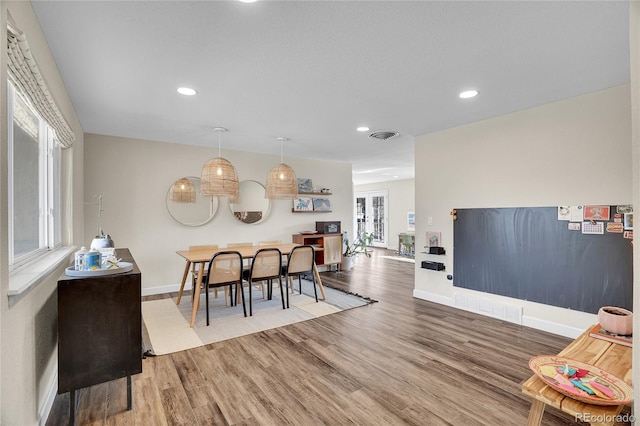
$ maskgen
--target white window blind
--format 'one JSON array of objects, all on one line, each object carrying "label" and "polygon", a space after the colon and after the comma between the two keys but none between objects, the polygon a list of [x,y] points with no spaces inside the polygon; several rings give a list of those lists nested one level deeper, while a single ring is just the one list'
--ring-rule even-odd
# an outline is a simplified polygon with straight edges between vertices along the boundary
[{"label": "white window blind", "polygon": [[75,140],[75,135],[55,103],[49,91],[32,55],[25,34],[10,21],[7,25],[8,45],[8,75],[13,84],[27,97],[34,108],[47,123],[50,127],[54,129],[56,138],[62,147],[70,148]]}]

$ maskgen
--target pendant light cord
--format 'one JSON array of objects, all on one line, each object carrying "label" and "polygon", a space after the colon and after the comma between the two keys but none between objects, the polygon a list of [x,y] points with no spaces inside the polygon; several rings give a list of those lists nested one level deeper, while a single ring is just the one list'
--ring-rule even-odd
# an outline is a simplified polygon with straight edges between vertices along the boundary
[{"label": "pendant light cord", "polygon": [[221,130],[218,129],[217,131],[219,136],[219,152],[218,157],[221,157]]}]

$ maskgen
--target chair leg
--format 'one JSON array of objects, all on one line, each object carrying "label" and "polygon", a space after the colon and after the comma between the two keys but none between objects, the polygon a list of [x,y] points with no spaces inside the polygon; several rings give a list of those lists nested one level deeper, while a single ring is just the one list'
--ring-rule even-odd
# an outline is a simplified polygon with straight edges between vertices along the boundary
[{"label": "chair leg", "polygon": [[206,308],[206,324],[208,327],[210,322],[209,315],[209,288],[208,284],[207,284],[204,289],[205,290]]},{"label": "chair leg", "polygon": [[241,293],[242,305],[243,307],[244,317],[248,317],[247,316],[245,301],[243,287],[242,281],[236,283],[236,296],[238,292],[240,289]]},{"label": "chair leg", "polygon": [[289,300],[289,281],[288,270],[285,275],[285,283],[286,303],[286,307],[288,308],[290,307]]},{"label": "chair leg", "polygon": [[316,301],[318,304],[318,298],[316,282],[315,276],[312,271],[311,277],[312,275],[312,279],[314,291]]},{"label": "chair leg", "polygon": [[252,316],[252,283],[253,282],[249,281],[248,292],[249,290],[249,308],[250,316]]},{"label": "chair leg", "polygon": [[[283,309],[286,309],[285,302],[285,297],[283,292],[282,279],[281,277],[278,277],[280,290],[281,295],[282,305]],[[288,292],[287,294],[287,299],[288,297]]]}]

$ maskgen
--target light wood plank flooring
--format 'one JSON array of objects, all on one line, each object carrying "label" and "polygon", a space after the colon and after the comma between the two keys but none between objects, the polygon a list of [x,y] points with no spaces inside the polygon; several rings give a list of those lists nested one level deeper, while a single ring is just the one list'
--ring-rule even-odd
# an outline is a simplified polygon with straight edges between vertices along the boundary
[{"label": "light wood plank flooring", "polygon": [[[530,357],[541,354],[555,354],[569,343],[569,339],[413,298],[414,264],[382,258],[387,252],[378,248],[372,258],[360,257],[352,272],[327,272],[322,274],[324,284],[370,297],[380,302],[363,307],[292,325],[173,354],[143,359],[143,373],[133,377],[134,409],[126,412],[126,381],[122,379],[84,389],[79,398],[78,423],[101,425],[323,425],[525,425],[531,401],[520,393],[520,384],[531,375],[527,364]],[[69,394],[57,396],[46,425],[67,425]],[[549,408],[542,421],[545,426],[575,424],[571,419]]]}]

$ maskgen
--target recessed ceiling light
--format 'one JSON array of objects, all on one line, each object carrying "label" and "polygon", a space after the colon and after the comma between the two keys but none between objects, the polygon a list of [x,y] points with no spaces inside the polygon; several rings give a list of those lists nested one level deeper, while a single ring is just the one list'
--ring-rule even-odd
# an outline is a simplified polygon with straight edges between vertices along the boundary
[{"label": "recessed ceiling light", "polygon": [[479,92],[476,90],[468,90],[460,93],[459,96],[460,98],[465,99],[472,98],[478,95]]},{"label": "recessed ceiling light", "polygon": [[256,0],[238,0],[244,3],[252,3],[258,1]]},{"label": "recessed ceiling light", "polygon": [[181,87],[177,89],[177,92],[183,95],[192,96],[196,94],[197,93],[194,89],[186,87]]},{"label": "recessed ceiling light", "polygon": [[365,132],[370,130],[369,127],[363,126],[359,127],[356,130],[360,132]]}]

